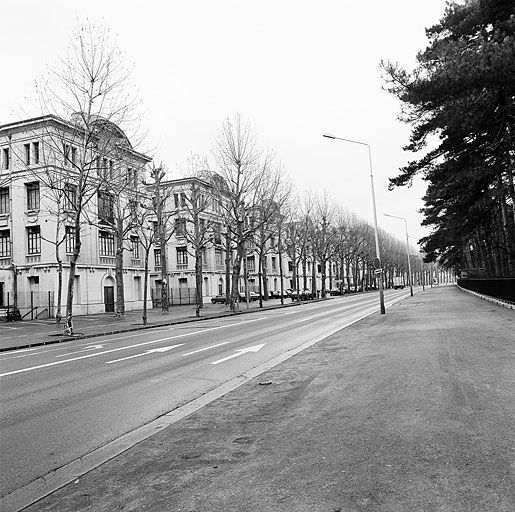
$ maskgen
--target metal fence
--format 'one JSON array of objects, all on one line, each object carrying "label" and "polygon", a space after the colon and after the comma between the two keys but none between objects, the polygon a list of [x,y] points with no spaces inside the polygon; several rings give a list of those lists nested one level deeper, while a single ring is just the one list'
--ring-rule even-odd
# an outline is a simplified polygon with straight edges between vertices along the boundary
[{"label": "metal fence", "polygon": [[500,299],[510,302],[515,302],[515,278],[486,278],[484,279],[458,279],[458,285],[466,289],[479,293]]},{"label": "metal fence", "polygon": [[[196,303],[196,299],[195,294],[196,289],[194,288],[174,288],[168,289],[168,302],[169,306],[186,305],[191,305]],[[155,309],[161,307],[161,288],[155,288],[151,290],[152,305]]]},{"label": "metal fence", "polygon": [[[17,292],[17,310],[15,307],[13,294],[7,292],[5,299],[6,318],[9,320],[38,319],[48,318],[54,316],[54,291],[31,291],[29,292]],[[19,310],[19,316],[17,312]]]}]

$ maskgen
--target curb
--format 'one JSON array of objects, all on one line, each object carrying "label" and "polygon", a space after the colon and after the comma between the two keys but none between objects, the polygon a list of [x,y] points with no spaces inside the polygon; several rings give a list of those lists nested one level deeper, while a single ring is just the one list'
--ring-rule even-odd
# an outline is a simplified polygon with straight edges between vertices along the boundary
[{"label": "curb", "polygon": [[[7,347],[0,347],[0,353],[41,346],[55,344],[72,341],[124,333],[161,327],[201,321],[240,315],[245,314],[289,307],[298,306],[308,302],[305,301],[259,308],[254,308],[246,310],[241,310],[237,312],[231,312],[216,314],[212,314],[208,316],[200,317],[189,317],[157,324],[136,326],[108,330],[97,333],[85,334],[78,334],[74,336],[68,336],[44,341],[40,341],[23,345]],[[329,299],[316,299],[309,302],[310,303]]]},{"label": "curb", "polygon": [[469,290],[458,285],[456,285],[459,289],[470,294],[474,295],[479,298],[503,307],[510,309],[515,309],[515,303],[508,302],[494,297],[482,294]]},{"label": "curb", "polygon": [[[0,508],[5,511],[14,512],[20,511],[96,468],[156,434],[254,379],[263,373],[288,360],[310,347],[359,322],[377,312],[377,306],[373,305],[364,310],[359,317],[344,323],[333,330],[260,364],[248,370],[185,404],[163,414],[151,422],[147,423],[92,451],[13,491],[0,499]],[[387,308],[410,297],[408,293],[384,304]],[[271,310],[300,305],[304,302],[292,302],[294,303],[266,308]],[[258,308],[251,311],[263,311],[265,308]],[[329,299],[317,299],[321,301]]]}]

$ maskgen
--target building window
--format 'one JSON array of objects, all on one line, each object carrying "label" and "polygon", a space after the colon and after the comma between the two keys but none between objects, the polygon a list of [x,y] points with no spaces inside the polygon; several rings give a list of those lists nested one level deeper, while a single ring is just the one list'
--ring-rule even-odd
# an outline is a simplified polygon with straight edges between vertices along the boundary
[{"label": "building window", "polygon": [[177,260],[177,264],[180,265],[187,265],[188,263],[187,247],[178,247],[176,248]]},{"label": "building window", "polygon": [[109,175],[110,179],[113,179],[114,177],[114,162],[113,160],[109,160]]},{"label": "building window", "polygon": [[11,253],[10,240],[10,230],[1,230],[0,233],[0,257],[9,257]]},{"label": "building window", "polygon": [[140,257],[140,249],[139,251],[140,244],[139,237],[137,236],[131,236],[130,238],[132,254],[132,258],[135,259],[139,259]]},{"label": "building window", "polygon": [[213,224],[213,240],[215,244],[221,244],[221,224],[217,222],[216,222],[214,223]]},{"label": "building window", "polygon": [[10,155],[9,148],[3,148],[2,153],[3,158],[2,167],[4,170],[8,170],[10,167]]},{"label": "building window", "polygon": [[68,167],[70,160],[70,145],[66,144],[64,144],[63,152],[64,156],[64,164],[67,168]]},{"label": "building window", "polygon": [[293,263],[292,261],[288,261],[288,270],[289,272],[293,272]]},{"label": "building window", "polygon": [[110,232],[106,231],[99,231],[99,254],[102,256],[114,256],[114,234]]},{"label": "building window", "polygon": [[276,261],[276,257],[272,257],[271,260],[272,270],[276,270],[277,266]]},{"label": "building window", "polygon": [[69,254],[73,253],[75,246],[75,227],[70,226],[66,226],[65,231],[65,245],[66,253]]},{"label": "building window", "polygon": [[65,211],[71,211],[76,208],[76,204],[77,188],[75,185],[67,183],[64,187],[63,191],[64,195],[63,207]]},{"label": "building window", "polygon": [[154,260],[155,266],[161,266],[161,250],[159,249],[154,249]]},{"label": "building window", "polygon": [[173,195],[174,199],[174,205],[175,209],[178,209],[179,207],[179,195],[178,193],[174,193]]},{"label": "building window", "polygon": [[5,214],[10,212],[9,191],[9,187],[3,187],[1,188],[0,189],[0,214]]},{"label": "building window", "polygon": [[40,157],[39,142],[34,142],[33,145],[33,156],[34,164],[39,164]]},{"label": "building window", "polygon": [[27,200],[27,210],[38,210],[40,206],[40,191],[39,182],[30,183],[26,184]]},{"label": "building window", "polygon": [[110,223],[114,223],[114,202],[113,195],[107,192],[99,191],[98,194],[98,216],[101,221],[105,221]]},{"label": "building window", "polygon": [[255,257],[253,256],[249,256],[247,259],[247,271],[250,272],[255,272]]},{"label": "building window", "polygon": [[223,254],[221,249],[215,249],[215,262],[217,266],[222,266],[223,264]]},{"label": "building window", "polygon": [[127,171],[127,179],[128,183],[132,183],[132,184],[136,189],[138,186],[138,173],[137,169],[128,168]]},{"label": "building window", "polygon": [[40,226],[33,226],[27,227],[28,255],[36,254],[40,254],[41,250],[41,239]]},{"label": "building window", "polygon": [[186,194],[183,192],[180,193],[180,197],[181,207],[183,207],[183,209],[186,205]]},{"label": "building window", "polygon": [[31,159],[30,144],[28,143],[24,145],[25,163],[26,165],[30,165],[31,163]]},{"label": "building window", "polygon": [[320,274],[322,272],[322,268],[320,264],[318,264],[317,267],[317,272]]},{"label": "building window", "polygon": [[77,161],[77,148],[75,147],[71,147],[71,162],[73,166],[75,166]]},{"label": "building window", "polygon": [[270,240],[270,246],[273,250],[275,248],[276,244],[276,242],[275,237],[271,237]]},{"label": "building window", "polygon": [[182,218],[178,218],[176,219],[175,220],[175,230],[176,236],[180,237],[184,237],[186,234],[186,219]]}]

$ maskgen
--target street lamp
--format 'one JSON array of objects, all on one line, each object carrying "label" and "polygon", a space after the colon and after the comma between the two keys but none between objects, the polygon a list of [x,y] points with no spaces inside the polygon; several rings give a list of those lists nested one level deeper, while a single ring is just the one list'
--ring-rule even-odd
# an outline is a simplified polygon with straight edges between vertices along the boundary
[{"label": "street lamp", "polygon": [[411,268],[410,259],[409,246],[408,233],[407,222],[406,218],[393,215],[385,213],[384,215],[388,217],[399,219],[404,221],[405,225],[406,241],[406,245],[408,264],[408,269],[410,288],[410,293],[413,298],[413,292],[412,279]]},{"label": "street lamp", "polygon": [[385,315],[384,294],[383,289],[382,274],[380,254],[378,231],[377,222],[376,205],[374,188],[373,171],[372,166],[371,149],[369,144],[362,142],[343,138],[328,134],[323,134],[323,137],[331,139],[340,140],[351,143],[362,145],[368,148],[369,161],[370,173],[371,189],[373,212],[374,226],[376,253],[376,259],[378,274],[378,283],[380,303],[380,313]]}]

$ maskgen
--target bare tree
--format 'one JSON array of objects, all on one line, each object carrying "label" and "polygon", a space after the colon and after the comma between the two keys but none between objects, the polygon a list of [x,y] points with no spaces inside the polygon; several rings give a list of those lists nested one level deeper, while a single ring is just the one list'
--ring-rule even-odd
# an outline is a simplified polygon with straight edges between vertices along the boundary
[{"label": "bare tree", "polygon": [[74,187],[76,203],[70,219],[74,240],[74,249],[69,261],[70,268],[67,288],[66,311],[66,332],[73,335],[73,301],[75,272],[82,245],[81,227],[91,214],[90,205],[96,197],[99,187],[98,177],[104,160],[116,160],[134,153],[126,135],[127,128],[135,128],[135,103],[130,85],[130,72],[124,64],[125,60],[107,30],[86,24],[77,27],[67,55],[58,65],[49,67],[49,75],[37,88],[42,111],[56,116],[55,122],[49,125],[45,138],[46,147],[53,155],[65,177],[65,181]]},{"label": "bare tree", "polygon": [[155,246],[156,236],[156,231],[153,224],[156,218],[154,202],[150,194],[146,193],[140,196],[133,210],[132,224],[135,234],[134,242],[143,248],[144,271],[143,300],[142,321],[144,325],[148,325],[147,305],[148,291],[149,261],[149,256],[151,249]]},{"label": "bare tree", "polygon": [[[213,177],[212,183],[222,209],[228,240],[234,244],[236,252],[232,275],[230,304],[232,312],[237,308],[239,293],[239,281],[242,261],[244,257],[246,247],[253,238],[262,221],[261,217],[257,215],[261,206],[259,201],[265,194],[264,190],[276,183],[271,177],[273,173],[273,159],[271,153],[265,153],[258,147],[255,134],[248,123],[243,122],[240,115],[236,115],[233,120],[227,119],[223,124],[217,138],[214,153],[217,165],[217,175]],[[267,195],[274,196],[273,192]]]},{"label": "bare tree", "polygon": [[282,210],[291,192],[291,185],[285,181],[281,168],[277,168],[264,177],[263,181],[260,185],[258,194],[262,194],[258,199],[259,206],[255,213],[257,227],[254,239],[258,255],[258,268],[260,307],[263,307],[263,296],[268,301],[268,288],[266,258],[268,253],[274,253],[277,249],[276,241],[280,224],[282,221]]},{"label": "bare tree", "polygon": [[171,188],[163,186],[166,176],[166,170],[162,164],[158,167],[152,166],[150,176],[153,182],[149,187],[152,199],[152,209],[155,216],[155,241],[159,243],[160,249],[159,249],[161,269],[161,308],[163,313],[169,312],[169,302],[168,291],[169,285],[167,247],[168,242],[176,230],[176,226],[173,221],[176,213],[171,204],[171,196],[172,192]]},{"label": "bare tree", "polygon": [[195,282],[196,314],[200,317],[200,311],[203,307],[203,256],[207,248],[212,244],[218,224],[214,222],[212,213],[213,201],[212,185],[205,180],[209,178],[207,161],[197,155],[191,155],[184,173],[188,180],[184,188],[178,192],[178,206],[183,210],[180,216],[176,218],[176,233],[180,225],[181,236],[186,239],[188,251],[190,251],[195,259]]},{"label": "bare tree", "polygon": [[335,209],[334,205],[330,200],[326,192],[321,196],[316,196],[314,204],[314,212],[312,228],[312,233],[313,249],[314,255],[321,266],[321,296],[325,298],[326,290],[326,280],[327,264],[332,257],[335,251],[334,236],[334,225]]}]

